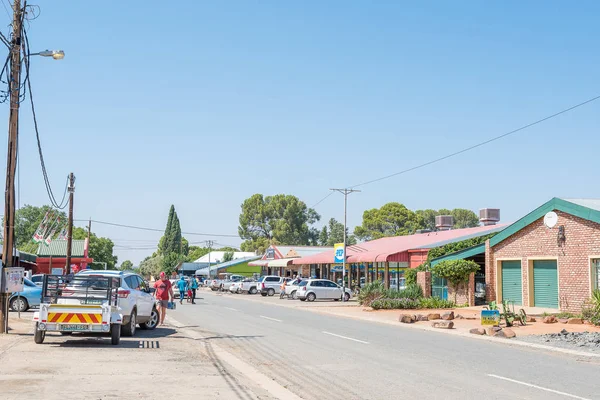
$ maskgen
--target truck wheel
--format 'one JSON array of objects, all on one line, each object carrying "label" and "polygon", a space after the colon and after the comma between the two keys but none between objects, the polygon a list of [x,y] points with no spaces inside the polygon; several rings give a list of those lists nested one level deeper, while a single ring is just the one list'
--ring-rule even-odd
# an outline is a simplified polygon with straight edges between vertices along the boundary
[{"label": "truck wheel", "polygon": [[275,294],[275,290],[271,288],[269,290],[268,288],[267,295],[269,296],[273,296]]},{"label": "truck wheel", "polygon": [[117,324],[111,324],[111,329],[110,327],[111,335],[111,344],[113,345],[117,345],[120,343],[121,331],[121,326]]},{"label": "truck wheel", "polygon": [[257,289],[256,287],[252,287],[251,289],[250,287],[249,294],[255,294],[257,293]]},{"label": "truck wheel", "polygon": [[34,340],[36,344],[41,344],[44,342],[45,336],[45,331],[43,331],[39,330],[38,325],[39,324],[36,324],[34,336]]},{"label": "truck wheel", "polygon": [[123,336],[134,336],[137,324],[136,311],[137,310],[133,310],[130,317],[128,324],[121,327]]}]

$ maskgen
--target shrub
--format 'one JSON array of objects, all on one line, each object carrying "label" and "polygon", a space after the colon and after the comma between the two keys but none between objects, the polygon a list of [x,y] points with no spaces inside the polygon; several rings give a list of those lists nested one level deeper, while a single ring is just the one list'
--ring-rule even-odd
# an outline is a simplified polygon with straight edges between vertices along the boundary
[{"label": "shrub", "polygon": [[430,309],[436,309],[455,308],[456,304],[449,300],[441,299],[438,297],[431,297],[429,298],[421,298],[419,302],[419,308]]},{"label": "shrub", "polygon": [[366,306],[371,306],[373,301],[387,296],[385,288],[382,282],[377,281],[370,283],[366,284],[360,291],[358,298],[359,304]]},{"label": "shrub", "polygon": [[408,284],[405,289],[397,292],[401,294],[400,298],[404,297],[405,298],[415,299],[419,299],[423,297],[423,293],[422,289],[419,285],[415,284]]},{"label": "shrub", "polygon": [[407,298],[398,298],[396,299],[384,298],[375,300],[371,303],[371,307],[376,310],[383,309],[415,309],[419,307],[419,301]]},{"label": "shrub", "polygon": [[459,285],[468,281],[471,274],[477,272],[481,267],[473,261],[467,260],[448,260],[446,261],[441,261],[432,268],[432,274],[438,277],[447,279],[449,284],[453,287],[455,295],[454,301],[456,304],[457,293]]},{"label": "shrub", "polygon": [[426,264],[422,264],[415,268],[410,268],[405,271],[405,281],[407,285],[416,284],[417,282],[417,273],[419,272],[423,272],[427,270],[427,266]]},{"label": "shrub", "polygon": [[600,325],[600,290],[597,289],[592,292],[591,298],[587,300],[582,308],[582,315],[584,319],[588,320],[595,325]]}]

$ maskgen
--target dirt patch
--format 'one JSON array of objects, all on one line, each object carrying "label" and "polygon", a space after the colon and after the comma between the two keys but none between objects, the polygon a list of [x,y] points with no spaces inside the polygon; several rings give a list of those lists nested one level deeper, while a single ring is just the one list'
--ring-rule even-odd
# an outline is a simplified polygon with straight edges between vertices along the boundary
[{"label": "dirt patch", "polygon": [[563,328],[560,333],[552,333],[540,335],[531,335],[523,337],[522,340],[527,342],[543,344],[563,348],[578,350],[590,351],[600,353],[600,332],[591,332],[587,331],[581,332],[570,332]]}]

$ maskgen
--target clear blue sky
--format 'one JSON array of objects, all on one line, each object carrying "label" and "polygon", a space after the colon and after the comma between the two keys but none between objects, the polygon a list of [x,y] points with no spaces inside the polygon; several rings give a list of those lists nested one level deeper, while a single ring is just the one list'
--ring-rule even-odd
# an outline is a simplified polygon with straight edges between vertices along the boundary
[{"label": "clear blue sky", "polygon": [[[75,216],[163,229],[170,204],[175,204],[184,231],[236,234],[241,201],[255,193],[297,195],[310,206],[327,194],[330,187],[344,187],[401,170],[514,129],[598,94],[600,2],[501,2],[303,1],[182,1],[92,2],[59,0],[41,3],[41,16],[30,24],[29,35],[32,49],[63,48],[67,57],[61,62],[40,58],[33,60],[31,74],[47,167],[55,192],[62,192],[65,176],[72,170],[77,176]],[[360,224],[363,211],[393,201],[402,202],[412,209],[500,207],[504,223],[515,220],[552,197],[598,197],[599,101],[473,152],[391,179],[364,187],[349,200],[349,225]],[[42,205],[47,203],[27,104],[22,110],[20,204]],[[125,247],[151,247],[161,234],[95,225],[92,230]],[[343,218],[343,196],[335,194],[316,208],[324,219]],[[120,249],[118,259],[139,262],[153,250]],[[225,244],[239,244],[239,239],[211,238]],[[0,22],[10,20],[0,7]],[[193,243],[211,237],[187,237]]]}]

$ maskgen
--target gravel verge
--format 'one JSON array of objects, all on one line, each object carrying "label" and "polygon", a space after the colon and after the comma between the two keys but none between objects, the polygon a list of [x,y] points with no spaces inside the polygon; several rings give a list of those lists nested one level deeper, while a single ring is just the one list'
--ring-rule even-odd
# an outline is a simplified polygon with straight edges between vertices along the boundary
[{"label": "gravel verge", "polygon": [[600,353],[600,333],[596,332],[568,332],[565,328],[559,333],[555,333],[539,335],[531,335],[518,338],[521,341],[541,344],[563,348],[584,351],[589,351],[597,353]]}]

